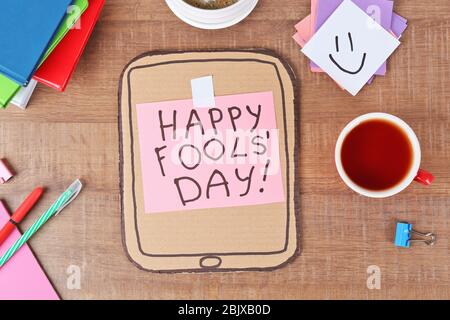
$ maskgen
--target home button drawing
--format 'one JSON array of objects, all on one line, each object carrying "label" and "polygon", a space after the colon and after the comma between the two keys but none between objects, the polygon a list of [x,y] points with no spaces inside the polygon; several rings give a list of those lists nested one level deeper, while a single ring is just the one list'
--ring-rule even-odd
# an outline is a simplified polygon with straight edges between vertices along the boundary
[{"label": "home button drawing", "polygon": [[220,257],[216,256],[208,255],[210,256],[205,256],[200,259],[200,266],[203,268],[209,268],[209,269],[213,268],[217,268],[222,264],[222,260]]}]

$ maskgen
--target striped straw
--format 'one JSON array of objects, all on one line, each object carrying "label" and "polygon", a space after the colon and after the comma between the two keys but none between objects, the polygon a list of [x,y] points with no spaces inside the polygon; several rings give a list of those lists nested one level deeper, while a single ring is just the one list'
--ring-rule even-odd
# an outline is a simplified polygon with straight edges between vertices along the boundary
[{"label": "striped straw", "polygon": [[0,259],[0,268],[23,246],[44,224],[52,217],[58,213],[68,205],[78,194],[81,189],[81,182],[77,179],[53,204],[12,246],[5,253]]}]

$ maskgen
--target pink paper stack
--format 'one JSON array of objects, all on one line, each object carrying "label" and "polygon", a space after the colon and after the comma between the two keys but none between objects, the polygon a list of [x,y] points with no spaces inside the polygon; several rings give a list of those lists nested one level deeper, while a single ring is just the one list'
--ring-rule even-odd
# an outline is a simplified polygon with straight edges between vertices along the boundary
[{"label": "pink paper stack", "polygon": [[[0,300],[59,300],[58,296],[44,272],[28,246],[24,245],[0,270]],[[0,256],[6,252],[21,235],[16,228],[9,237],[0,247]],[[10,215],[1,200],[0,202],[0,226],[2,226],[10,219]]]}]

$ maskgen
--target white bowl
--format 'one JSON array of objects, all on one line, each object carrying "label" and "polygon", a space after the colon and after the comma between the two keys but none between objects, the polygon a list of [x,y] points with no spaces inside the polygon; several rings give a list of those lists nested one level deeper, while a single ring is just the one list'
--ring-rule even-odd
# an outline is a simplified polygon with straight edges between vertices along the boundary
[{"label": "white bowl", "polygon": [[236,24],[246,18],[251,13],[258,3],[258,0],[241,0],[230,6],[220,9],[201,9],[191,5],[182,0],[165,0],[168,6],[177,17],[192,26],[203,29],[222,29]]}]

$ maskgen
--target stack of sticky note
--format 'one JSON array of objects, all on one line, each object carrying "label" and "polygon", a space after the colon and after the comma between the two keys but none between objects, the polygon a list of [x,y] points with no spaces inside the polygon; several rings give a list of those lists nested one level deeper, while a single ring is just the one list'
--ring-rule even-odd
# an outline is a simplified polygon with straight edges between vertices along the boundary
[{"label": "stack of sticky note", "polygon": [[293,36],[294,40],[302,47],[302,51],[310,60],[310,67],[312,72],[325,72],[344,89],[355,95],[367,84],[371,83],[375,76],[384,76],[386,72],[387,60],[400,44],[399,40],[407,26],[407,20],[393,12],[394,2],[389,0],[311,0],[311,14],[298,23],[295,27],[297,32]]},{"label": "stack of sticky note", "polygon": [[25,109],[38,81],[63,92],[64,91],[97,21],[105,0],[1,0],[0,5],[1,18],[0,26],[0,108],[4,108],[11,102],[21,108]]}]

